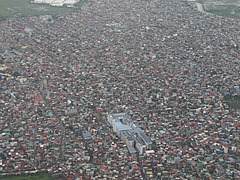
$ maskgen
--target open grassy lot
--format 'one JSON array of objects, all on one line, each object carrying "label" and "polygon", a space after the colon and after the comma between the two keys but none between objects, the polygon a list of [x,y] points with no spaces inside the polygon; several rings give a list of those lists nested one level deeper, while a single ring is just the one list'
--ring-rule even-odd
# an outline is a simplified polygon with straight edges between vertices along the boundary
[{"label": "open grassy lot", "polygon": [[[23,17],[28,16],[49,15],[62,15],[66,13],[68,13],[76,9],[73,8],[61,7],[52,7],[48,5],[44,5],[34,4],[30,3],[30,0],[0,0],[0,20],[10,17]],[[198,0],[196,1],[202,4],[205,11],[216,14],[218,15],[227,17],[240,19],[240,0]],[[82,4],[86,3],[88,0],[81,0],[78,4],[77,6],[78,8],[82,6]],[[154,1],[176,2],[179,0],[156,0]]]},{"label": "open grassy lot", "polygon": [[240,19],[240,0],[198,0],[196,1],[202,4],[205,11],[222,16],[232,18]]},{"label": "open grassy lot", "polygon": [[240,109],[240,97],[238,96],[229,96],[225,98],[226,101],[230,108],[235,109]]},{"label": "open grassy lot", "polygon": [[46,173],[39,173],[35,174],[27,175],[9,176],[0,176],[0,179],[3,180],[52,180],[54,179],[50,174]]},{"label": "open grassy lot", "polygon": [[[48,5],[44,5],[34,4],[30,3],[30,0],[0,0],[0,20],[3,19],[10,17],[18,17],[29,16],[48,15],[61,15],[67,13],[74,10],[74,8],[60,7],[53,7]],[[87,1],[85,0],[81,0],[77,7],[79,7],[85,2]]]},{"label": "open grassy lot", "polygon": [[[240,0],[197,0],[195,1],[203,5],[203,7],[204,11],[221,16],[230,18],[239,19],[240,19]],[[173,2],[183,1],[187,1],[185,0],[152,0],[155,1]]]}]

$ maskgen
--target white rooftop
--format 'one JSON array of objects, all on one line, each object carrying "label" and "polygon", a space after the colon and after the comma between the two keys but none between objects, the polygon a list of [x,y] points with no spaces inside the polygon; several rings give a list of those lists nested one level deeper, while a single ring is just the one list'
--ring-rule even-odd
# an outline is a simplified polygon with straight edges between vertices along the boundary
[{"label": "white rooftop", "polygon": [[64,6],[62,5],[72,6],[80,1],[81,0],[32,0],[32,3],[42,4],[45,3],[43,4],[48,4],[52,6]]}]

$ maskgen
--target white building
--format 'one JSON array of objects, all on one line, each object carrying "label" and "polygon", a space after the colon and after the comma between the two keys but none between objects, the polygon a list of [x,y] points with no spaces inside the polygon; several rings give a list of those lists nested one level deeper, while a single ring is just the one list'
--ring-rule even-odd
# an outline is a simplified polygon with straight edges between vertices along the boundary
[{"label": "white building", "polygon": [[135,149],[135,147],[139,154],[143,154],[145,151],[150,150],[151,150],[152,146],[152,142],[150,139],[140,127],[132,122],[131,118],[125,113],[115,113],[111,114],[108,114],[107,119],[107,120],[112,127],[113,127],[113,131],[117,134],[120,139],[125,142],[130,152],[135,152],[134,149]]},{"label": "white building", "polygon": [[52,6],[60,6],[58,7],[66,5],[68,7],[74,7],[74,5],[78,3],[80,0],[33,0],[30,2],[38,4],[48,4]]}]

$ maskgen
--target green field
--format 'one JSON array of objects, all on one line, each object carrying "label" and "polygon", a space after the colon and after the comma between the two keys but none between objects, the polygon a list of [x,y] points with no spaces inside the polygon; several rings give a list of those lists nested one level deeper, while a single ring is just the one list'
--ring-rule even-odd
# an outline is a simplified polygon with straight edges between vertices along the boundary
[{"label": "green field", "polygon": [[222,16],[232,18],[240,19],[240,7],[235,6],[231,5],[227,5],[225,6],[218,6],[212,9],[208,10],[208,12]]},{"label": "green field", "polygon": [[[29,16],[50,15],[63,15],[72,11],[76,9],[73,8],[61,7],[53,7],[48,5],[44,5],[34,4],[30,3],[31,0],[0,0],[0,20],[2,20],[11,17],[24,17]],[[229,0],[229,2],[236,1],[237,3],[235,6],[234,3],[228,4],[230,3],[219,5],[219,2],[225,2],[222,0],[198,0],[196,1],[204,5],[204,10],[211,13],[227,17],[240,19],[240,9],[239,0]],[[77,8],[81,7],[84,3],[88,1],[89,0],[80,0],[80,3],[78,3]],[[159,1],[176,2],[179,0],[156,0]]]},{"label": "green field", "polygon": [[50,174],[46,173],[38,173],[36,174],[27,175],[11,176],[0,176],[0,180],[52,180],[54,179]]},{"label": "green field", "polygon": [[226,101],[229,107],[233,109],[240,109],[240,97],[229,96],[225,98]]},{"label": "green field", "polygon": [[[48,15],[62,15],[70,12],[74,10],[74,8],[60,7],[53,7],[48,5],[44,5],[34,4],[30,3],[30,0],[0,0],[0,19],[4,19],[10,17],[22,17],[29,16]],[[79,7],[84,3],[87,1],[85,0],[81,0],[79,4],[77,6]]]},{"label": "green field", "polygon": [[222,0],[197,0],[197,2],[201,3],[203,6],[204,10],[210,13],[216,14],[222,16],[231,18],[240,19],[240,0],[230,0],[226,1]]}]

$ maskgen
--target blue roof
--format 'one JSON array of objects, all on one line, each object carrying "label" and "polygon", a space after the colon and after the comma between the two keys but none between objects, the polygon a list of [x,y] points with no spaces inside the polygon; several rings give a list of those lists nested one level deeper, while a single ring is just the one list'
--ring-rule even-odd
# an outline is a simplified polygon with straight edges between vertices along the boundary
[{"label": "blue roof", "polygon": [[120,122],[116,122],[115,124],[117,129],[122,130],[126,130],[133,129],[128,125],[124,124]]}]

